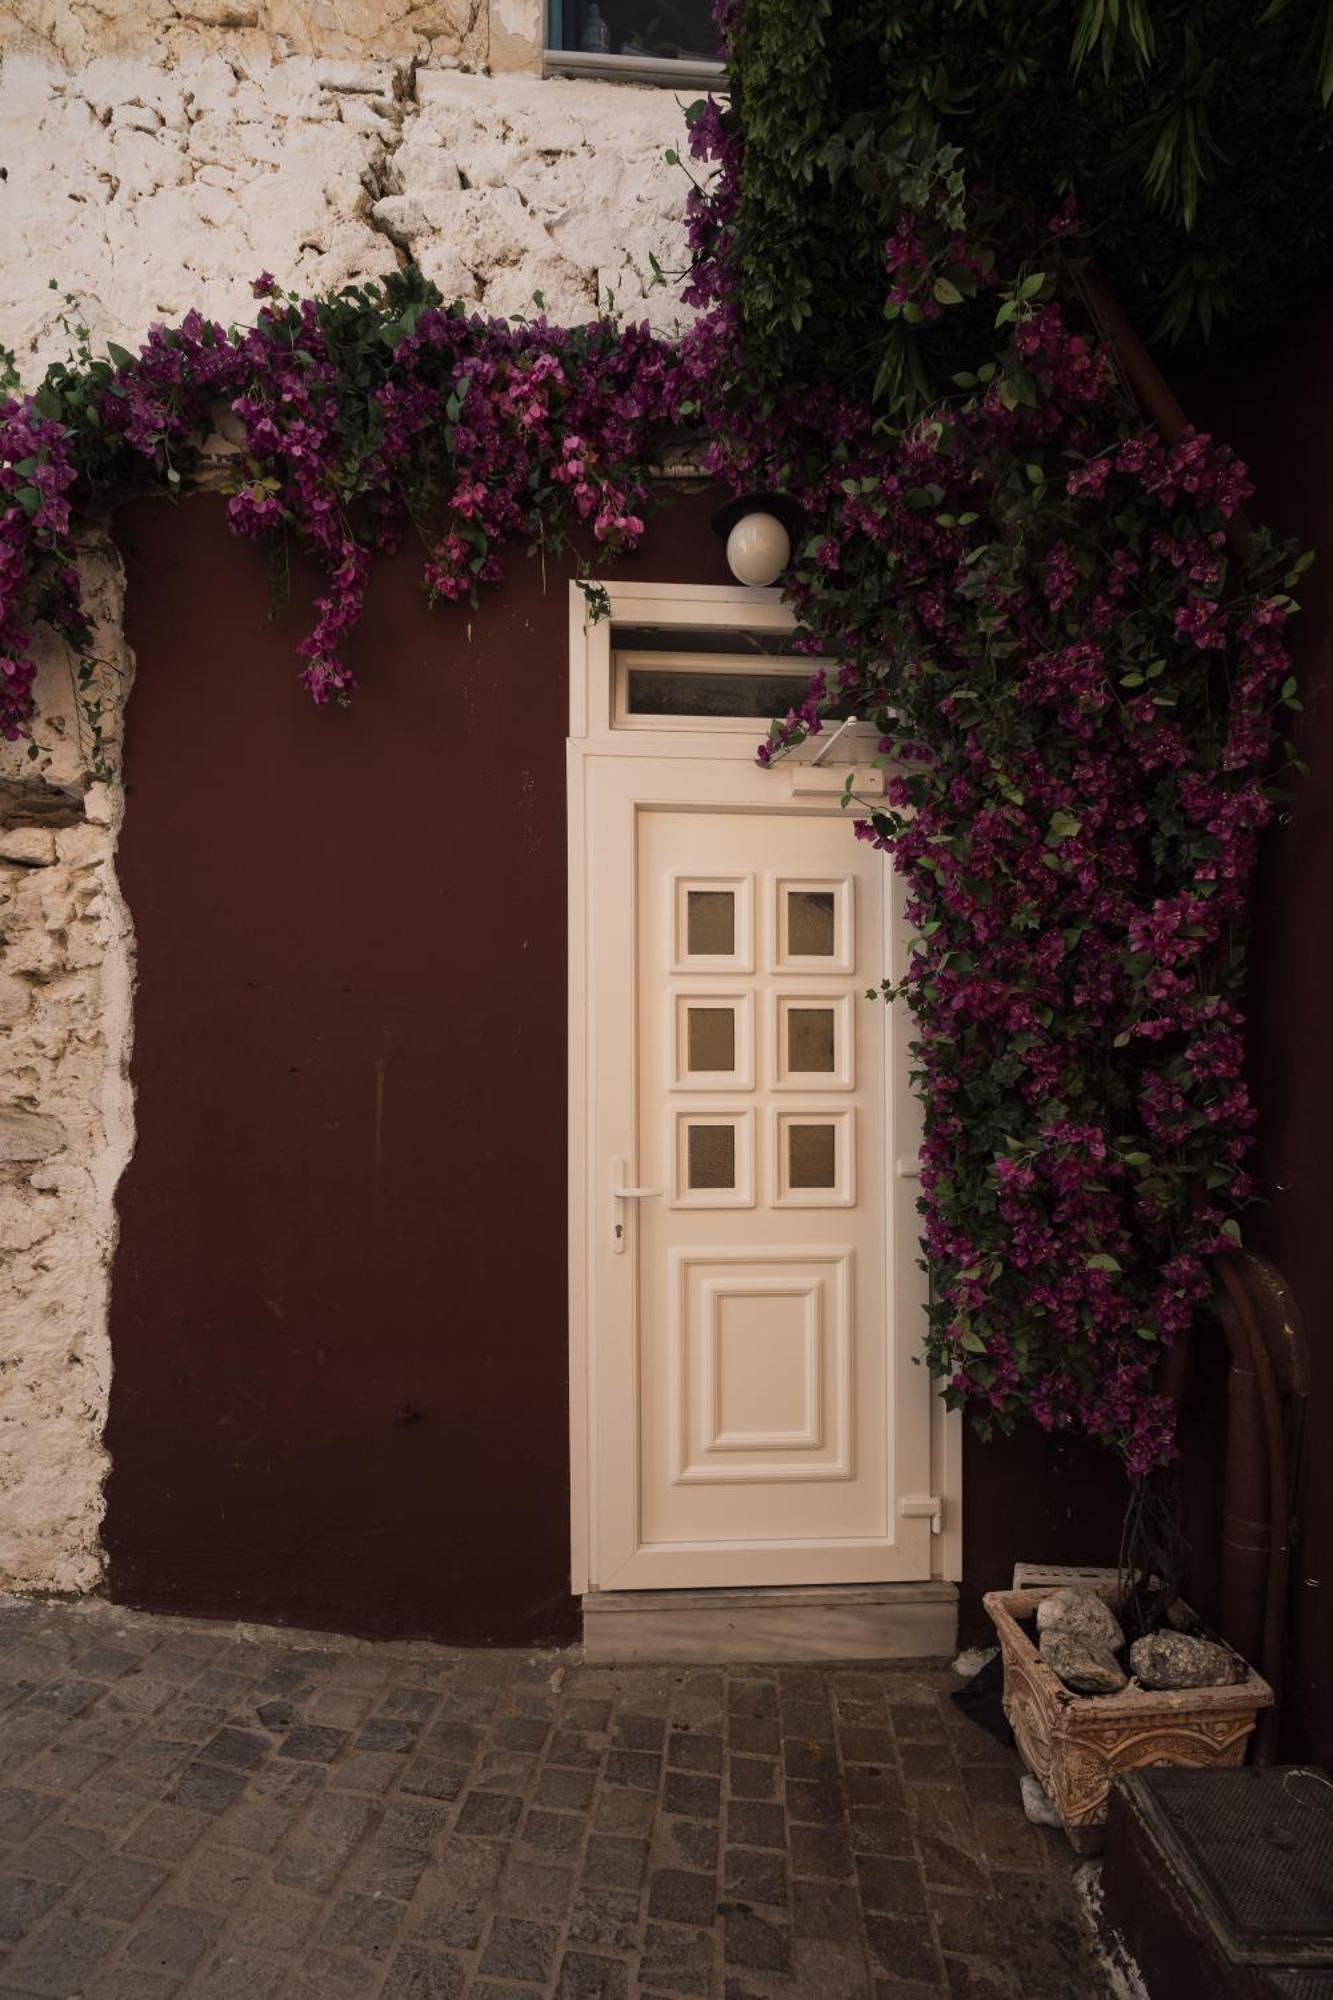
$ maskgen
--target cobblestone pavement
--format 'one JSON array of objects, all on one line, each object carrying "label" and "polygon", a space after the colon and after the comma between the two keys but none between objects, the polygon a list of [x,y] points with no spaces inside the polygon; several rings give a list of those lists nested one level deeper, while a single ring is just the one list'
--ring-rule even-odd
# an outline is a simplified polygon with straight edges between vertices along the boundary
[{"label": "cobblestone pavement", "polygon": [[591,1668],[571,1653],[454,1652],[128,1614],[101,1604],[0,1603],[0,2000],[532,2000],[635,2000],[660,1995],[722,2000],[926,2000],[926,1996],[1097,1996],[1102,1990],[1075,1916],[1071,1857],[1060,1836],[1031,1829],[1017,1807],[1016,1760],[958,1716],[945,1698],[953,1677],[938,1663],[843,1668]]}]

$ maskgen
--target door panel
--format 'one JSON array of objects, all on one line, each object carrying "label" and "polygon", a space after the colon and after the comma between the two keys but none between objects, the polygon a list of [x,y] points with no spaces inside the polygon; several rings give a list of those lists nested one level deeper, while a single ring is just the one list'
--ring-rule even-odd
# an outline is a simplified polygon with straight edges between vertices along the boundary
[{"label": "door panel", "polygon": [[668,774],[623,758],[594,767],[590,787],[593,949],[594,1182],[613,1161],[627,1179],[601,1178],[597,1194],[615,1213],[595,1266],[594,1579],[602,1589],[901,1580],[929,1575],[929,1524],[897,1519],[897,1496],[928,1481],[928,1420],[924,1370],[906,1369],[893,1307],[893,1229],[888,1171],[893,1090],[889,1010],[867,995],[888,973],[888,870],[834,805],[795,803],[771,780],[760,809],[732,811],[714,795],[739,789],[721,773]]}]

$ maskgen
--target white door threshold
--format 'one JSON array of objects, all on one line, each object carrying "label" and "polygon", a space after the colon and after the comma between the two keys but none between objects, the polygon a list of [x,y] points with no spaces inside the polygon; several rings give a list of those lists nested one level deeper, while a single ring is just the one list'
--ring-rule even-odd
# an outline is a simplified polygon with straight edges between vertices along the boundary
[{"label": "white door threshold", "polygon": [[595,1663],[646,1661],[691,1663],[858,1660],[951,1657],[956,1650],[957,1588],[952,1582],[929,1581],[892,1584],[588,1593],[582,1600],[585,1657]]}]

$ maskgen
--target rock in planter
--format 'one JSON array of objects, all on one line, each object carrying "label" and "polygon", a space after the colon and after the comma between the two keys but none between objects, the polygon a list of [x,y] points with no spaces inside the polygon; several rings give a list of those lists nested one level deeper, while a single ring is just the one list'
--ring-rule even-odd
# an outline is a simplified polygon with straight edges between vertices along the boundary
[{"label": "rock in planter", "polygon": [[1104,1598],[1092,1591],[1067,1586],[1048,1593],[1042,1598],[1036,1613],[1037,1628],[1044,1641],[1046,1634],[1058,1632],[1078,1639],[1088,1646],[1114,1652],[1124,1644],[1124,1635],[1116,1617]]},{"label": "rock in planter", "polygon": [[1059,1813],[1037,1778],[1025,1771],[1020,1778],[1021,1795],[1024,1814],[1030,1823],[1059,1829],[1062,1824]]},{"label": "rock in planter", "polygon": [[1048,1629],[1041,1635],[1040,1657],[1072,1692],[1087,1695],[1108,1695],[1120,1693],[1127,1686],[1127,1678],[1107,1646],[1088,1642],[1076,1633]]},{"label": "rock in planter", "polygon": [[1157,1690],[1168,1690],[1237,1685],[1246,1680],[1247,1670],[1243,1661],[1227,1648],[1213,1642],[1174,1631],[1161,1631],[1135,1641],[1130,1651],[1131,1671],[1143,1686]]}]

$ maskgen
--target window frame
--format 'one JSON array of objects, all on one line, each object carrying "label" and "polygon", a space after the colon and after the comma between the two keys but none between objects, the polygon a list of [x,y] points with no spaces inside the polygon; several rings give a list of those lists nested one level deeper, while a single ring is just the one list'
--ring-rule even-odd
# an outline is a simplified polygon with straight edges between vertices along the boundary
[{"label": "window frame", "polygon": [[543,15],[543,74],[583,79],[702,89],[725,93],[728,85],[725,62],[680,58],[590,53],[562,48],[564,0],[545,0]]}]

